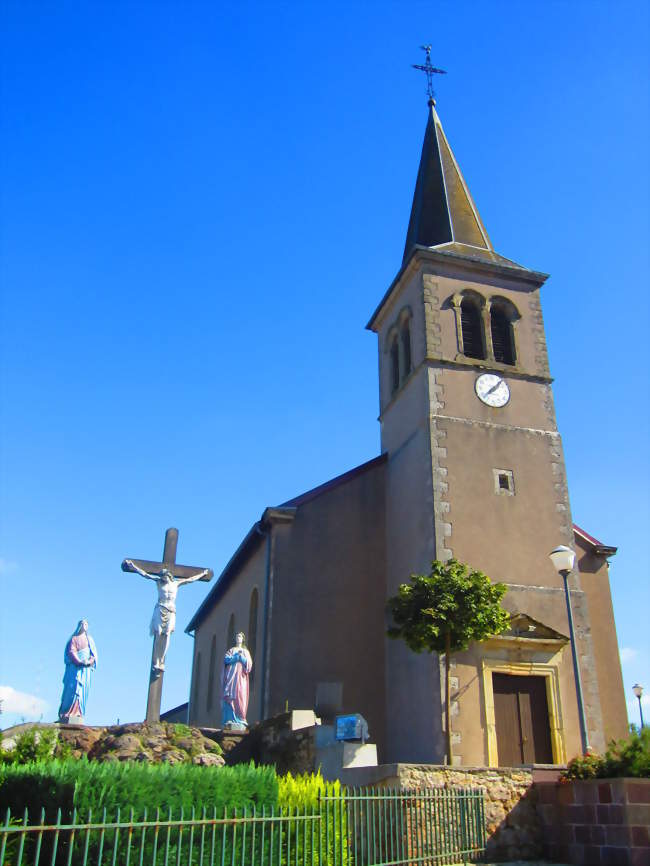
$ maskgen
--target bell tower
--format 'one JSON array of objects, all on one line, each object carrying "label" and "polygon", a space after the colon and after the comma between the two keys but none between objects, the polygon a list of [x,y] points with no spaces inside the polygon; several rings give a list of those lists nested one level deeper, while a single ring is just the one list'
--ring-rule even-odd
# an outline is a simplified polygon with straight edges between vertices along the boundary
[{"label": "bell tower", "polygon": [[[494,684],[545,677],[539,684],[555,764],[580,751],[579,728],[570,652],[565,646],[568,629],[562,582],[547,556],[559,544],[573,546],[574,540],[561,440],[556,424],[540,297],[547,276],[496,253],[446,137],[430,95],[426,128],[401,268],[366,326],[378,335],[381,445],[387,456],[387,594],[392,596],[412,572],[428,573],[432,559],[458,558],[508,585],[504,606],[546,637],[534,645],[522,639],[503,646],[477,646],[456,657],[453,674],[452,728],[455,754],[462,764],[495,763]],[[444,761],[444,711],[438,658],[414,655],[400,642],[386,641],[386,681],[389,761]],[[571,579],[588,724],[593,749],[604,748],[601,708],[586,593],[576,572]]]}]

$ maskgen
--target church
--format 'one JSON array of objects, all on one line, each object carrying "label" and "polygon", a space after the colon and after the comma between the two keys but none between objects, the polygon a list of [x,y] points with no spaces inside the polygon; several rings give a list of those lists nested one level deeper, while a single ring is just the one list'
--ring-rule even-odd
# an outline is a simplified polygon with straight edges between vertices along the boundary
[{"label": "church", "polygon": [[387,639],[386,601],[413,572],[428,573],[432,560],[455,558],[508,585],[503,604],[512,613],[509,631],[455,656],[452,663],[452,738],[455,764],[470,765],[562,764],[582,750],[564,585],[547,554],[559,545],[571,546],[577,555],[570,583],[587,727],[592,749],[602,751],[609,739],[627,734],[627,719],[608,574],[608,560],[617,550],[590,536],[572,522],[561,439],[557,430],[540,295],[548,276],[519,264],[495,251],[449,144],[431,96],[402,264],[365,326],[378,336],[381,453],[367,462],[284,503],[267,507],[242,541],[185,630],[195,638],[188,716],[191,724],[220,727],[220,674],[224,652],[242,630],[254,659],[248,724],[289,709],[316,709],[334,695],[342,712],[360,712],[366,719],[381,762],[445,762],[444,662],[435,655],[414,654],[401,642]]}]

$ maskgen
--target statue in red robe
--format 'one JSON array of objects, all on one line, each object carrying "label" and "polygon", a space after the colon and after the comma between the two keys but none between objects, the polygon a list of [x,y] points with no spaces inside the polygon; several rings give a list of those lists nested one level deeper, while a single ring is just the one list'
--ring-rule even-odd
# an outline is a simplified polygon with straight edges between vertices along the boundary
[{"label": "statue in red robe", "polygon": [[243,730],[247,728],[246,718],[249,698],[249,676],[252,669],[252,659],[249,651],[245,645],[245,635],[241,632],[236,635],[236,645],[228,650],[224,657],[224,665],[222,679],[222,723],[224,727]]}]

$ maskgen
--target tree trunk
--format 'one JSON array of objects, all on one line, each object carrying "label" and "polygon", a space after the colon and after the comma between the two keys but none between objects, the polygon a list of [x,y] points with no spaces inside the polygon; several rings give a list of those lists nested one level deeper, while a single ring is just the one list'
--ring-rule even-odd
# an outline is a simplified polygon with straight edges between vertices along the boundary
[{"label": "tree trunk", "polygon": [[445,710],[446,732],[446,763],[451,766],[453,762],[452,747],[451,718],[450,693],[450,633],[448,632],[445,639]]}]

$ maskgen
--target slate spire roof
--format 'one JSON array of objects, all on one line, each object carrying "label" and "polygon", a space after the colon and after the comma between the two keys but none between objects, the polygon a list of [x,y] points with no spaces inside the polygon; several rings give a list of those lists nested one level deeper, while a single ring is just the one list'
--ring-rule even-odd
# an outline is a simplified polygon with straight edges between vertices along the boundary
[{"label": "slate spire roof", "polygon": [[427,123],[409,223],[403,261],[405,265],[416,246],[497,264],[526,269],[512,261],[499,255],[495,252],[479,213],[446,137],[436,110],[434,99],[430,99]]}]

